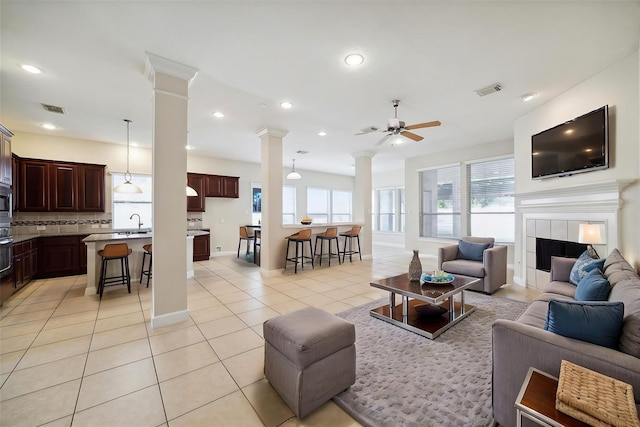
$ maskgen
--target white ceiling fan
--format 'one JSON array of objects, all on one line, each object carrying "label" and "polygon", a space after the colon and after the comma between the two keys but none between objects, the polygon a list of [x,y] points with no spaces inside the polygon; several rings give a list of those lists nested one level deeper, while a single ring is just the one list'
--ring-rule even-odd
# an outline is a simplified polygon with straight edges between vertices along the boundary
[{"label": "white ceiling fan", "polygon": [[405,122],[398,119],[397,114],[397,110],[400,100],[393,100],[392,103],[394,107],[394,118],[390,118],[385,130],[374,126],[370,126],[359,131],[356,135],[361,135],[376,132],[383,132],[388,133],[374,145],[378,146],[381,145],[393,135],[401,135],[417,142],[422,141],[423,137],[409,131],[411,130],[430,127],[438,126],[442,125],[440,121],[434,121],[405,126]]}]

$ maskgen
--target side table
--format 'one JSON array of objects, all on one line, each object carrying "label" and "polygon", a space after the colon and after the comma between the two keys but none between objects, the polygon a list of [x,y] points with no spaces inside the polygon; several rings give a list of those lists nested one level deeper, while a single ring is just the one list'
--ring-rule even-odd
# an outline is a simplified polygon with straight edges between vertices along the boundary
[{"label": "side table", "polygon": [[572,427],[577,426],[581,427],[590,426],[585,423],[559,411],[555,407],[555,401],[558,383],[558,379],[535,368],[529,368],[529,370],[518,395],[515,403],[517,418],[517,427],[521,427],[522,423],[523,417],[528,419],[539,425],[549,427]]}]

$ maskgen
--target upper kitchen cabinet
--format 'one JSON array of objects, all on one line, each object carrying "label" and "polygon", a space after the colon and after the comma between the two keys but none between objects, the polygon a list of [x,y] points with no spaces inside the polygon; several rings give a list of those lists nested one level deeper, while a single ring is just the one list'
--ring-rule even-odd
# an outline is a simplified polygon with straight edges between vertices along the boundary
[{"label": "upper kitchen cabinet", "polygon": [[239,198],[239,178],[237,177],[210,175],[206,175],[206,197],[216,197]]},{"label": "upper kitchen cabinet", "polygon": [[187,173],[187,185],[194,189],[198,194],[197,196],[191,196],[187,197],[187,212],[205,212],[205,175],[192,173]]},{"label": "upper kitchen cabinet", "polygon": [[31,211],[35,212],[50,211],[49,194],[49,185],[50,181],[49,172],[50,162],[40,160],[28,159],[22,159],[20,162],[20,174],[19,203],[20,211]]},{"label": "upper kitchen cabinet", "polygon": [[50,211],[55,212],[77,212],[105,212],[105,165],[99,165],[61,162],[35,159],[21,159],[16,157],[20,172],[17,185],[18,191],[18,201],[17,208],[24,212]]},{"label": "upper kitchen cabinet", "polygon": [[78,184],[78,211],[85,212],[105,212],[105,166],[101,165],[79,165]]},{"label": "upper kitchen cabinet", "polygon": [[52,211],[78,211],[78,169],[76,165],[59,163],[52,163],[50,166],[50,202]]},{"label": "upper kitchen cabinet", "polygon": [[7,128],[0,124],[1,145],[0,148],[0,183],[10,186],[12,183],[12,162],[11,139],[13,133],[7,129]]}]

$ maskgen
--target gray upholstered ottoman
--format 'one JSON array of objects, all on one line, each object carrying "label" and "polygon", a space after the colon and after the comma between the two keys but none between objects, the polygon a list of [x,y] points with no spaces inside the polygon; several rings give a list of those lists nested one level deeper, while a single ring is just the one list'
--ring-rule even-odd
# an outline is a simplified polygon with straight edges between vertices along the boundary
[{"label": "gray upholstered ottoman", "polygon": [[265,374],[267,379],[298,417],[303,418],[337,394],[343,391],[355,382],[355,326],[350,323],[320,309],[309,307],[267,320],[263,325],[265,344]]}]

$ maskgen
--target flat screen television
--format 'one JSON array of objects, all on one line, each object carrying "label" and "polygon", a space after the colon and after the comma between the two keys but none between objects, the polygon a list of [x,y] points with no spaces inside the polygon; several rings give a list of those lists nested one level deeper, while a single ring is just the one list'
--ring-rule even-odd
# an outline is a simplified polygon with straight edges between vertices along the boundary
[{"label": "flat screen television", "polygon": [[540,179],[554,177],[567,176],[577,173],[609,168],[608,141],[608,104],[591,112],[534,135],[531,140],[532,156],[532,179]]}]

